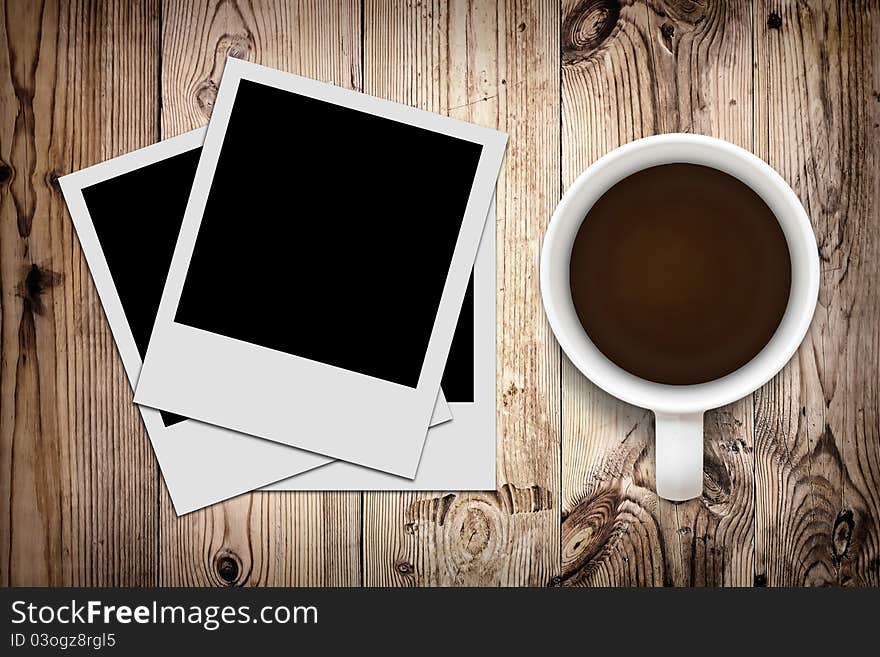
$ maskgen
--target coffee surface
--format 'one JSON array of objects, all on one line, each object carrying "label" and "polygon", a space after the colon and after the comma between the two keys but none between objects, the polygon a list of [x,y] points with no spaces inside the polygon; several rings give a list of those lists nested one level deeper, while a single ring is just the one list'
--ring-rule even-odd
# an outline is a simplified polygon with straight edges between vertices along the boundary
[{"label": "coffee surface", "polygon": [[766,203],[744,183],[725,173],[699,165],[680,163],[652,167],[631,175],[610,188],[588,212],[575,239],[570,262],[570,284],[575,310],[590,339],[610,360],[636,376],[659,383],[683,385],[702,383],[723,377],[749,362],[769,341],[779,325],[787,305],[791,281],[790,256],[782,230]]}]

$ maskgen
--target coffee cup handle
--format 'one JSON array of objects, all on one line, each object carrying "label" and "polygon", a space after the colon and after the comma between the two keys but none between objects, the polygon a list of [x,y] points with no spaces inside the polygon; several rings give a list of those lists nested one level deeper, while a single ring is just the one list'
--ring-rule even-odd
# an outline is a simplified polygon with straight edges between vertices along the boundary
[{"label": "coffee cup handle", "polygon": [[683,414],[670,414],[655,412],[655,438],[656,490],[659,497],[673,501],[684,501],[702,496],[703,480],[703,413]]}]

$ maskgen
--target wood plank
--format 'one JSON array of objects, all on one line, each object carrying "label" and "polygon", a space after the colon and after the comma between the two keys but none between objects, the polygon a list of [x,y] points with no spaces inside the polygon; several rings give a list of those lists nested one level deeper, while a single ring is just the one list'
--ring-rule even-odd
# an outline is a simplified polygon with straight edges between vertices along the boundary
[{"label": "wood plank", "polygon": [[[360,583],[360,524],[361,502],[359,493],[253,493],[177,519],[164,486],[161,503],[161,581],[163,585],[274,585],[351,586]],[[330,2],[212,2],[199,5],[181,0],[162,3],[162,135],[163,139],[208,123],[227,54],[350,88],[360,88],[361,78],[360,6],[356,0]]]},{"label": "wood plank", "polygon": [[[663,585],[752,584],[753,492],[751,402],[750,398],[705,415],[706,483],[703,499],[677,504],[658,499],[654,491],[653,414],[615,400],[589,382],[566,360],[563,369],[563,567],[565,584],[592,585]],[[616,3],[571,0],[564,3],[562,37],[563,182],[566,187],[595,159],[625,142],[660,132],[691,132],[720,137],[750,149],[752,139],[751,56],[751,10],[748,1],[706,4],[686,1],[638,3],[620,8]]]},{"label": "wood plank", "polygon": [[498,187],[498,490],[486,493],[366,493],[364,501],[364,582],[369,585],[544,585],[557,580],[559,565],[559,356],[539,300],[537,266],[541,236],[558,197],[559,15],[557,2],[509,2],[366,2],[364,20],[365,92],[503,130],[510,134],[505,163]]},{"label": "wood plank", "polygon": [[151,584],[156,582],[156,467],[128,384],[56,181],[58,176],[149,143],[156,137],[157,7],[155,1],[102,3],[5,2],[0,17],[0,94],[3,100],[0,112],[0,286],[2,290],[2,372],[0,376],[0,468],[2,480],[0,515],[11,520],[0,525],[0,582],[4,585],[112,585]]},{"label": "wood plank", "polygon": [[880,359],[880,189],[880,33],[879,3],[761,2],[755,8],[756,149],[796,190],[811,218],[819,247],[821,266],[819,305],[808,338],[782,376],[757,397],[755,420],[757,431],[756,563],[758,581],[772,585],[879,585],[880,576],[880,395],[877,372]]},{"label": "wood plank", "polygon": [[[565,585],[658,585],[664,580],[664,558],[657,498],[654,492],[652,414],[618,401],[586,380],[566,358],[562,361],[562,578]],[[562,106],[562,187],[567,189],[580,172],[600,156],[618,145],[658,131],[647,10],[645,4],[620,7],[615,3],[564,0],[562,10]]]}]

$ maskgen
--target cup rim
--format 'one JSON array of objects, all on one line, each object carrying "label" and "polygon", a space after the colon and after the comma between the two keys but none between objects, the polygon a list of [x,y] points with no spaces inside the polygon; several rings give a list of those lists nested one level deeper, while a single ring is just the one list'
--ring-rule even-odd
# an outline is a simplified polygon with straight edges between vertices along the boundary
[{"label": "cup rim", "polygon": [[[735,401],[751,393],[775,376],[793,356],[808,331],[817,304],[819,284],[819,256],[811,223],[795,192],[773,168],[751,152],[721,139],[686,133],[672,133],[643,138],[618,147],[597,160],[581,173],[563,195],[552,216],[542,246],[540,262],[540,286],[543,303],[551,328],[564,352],[575,366],[596,385],[626,402],[658,412],[673,414],[700,413]],[[783,229],[792,263],[792,287],[787,307],[780,325],[769,342],[749,363],[723,377],[709,382],[690,385],[674,385],[651,382],[631,374],[611,361],[595,347],[578,320],[571,297],[568,275],[572,244],[583,219],[596,200],[615,183],[637,171],[656,165],[676,162],[690,162],[713,167],[740,179],[763,198]]]}]

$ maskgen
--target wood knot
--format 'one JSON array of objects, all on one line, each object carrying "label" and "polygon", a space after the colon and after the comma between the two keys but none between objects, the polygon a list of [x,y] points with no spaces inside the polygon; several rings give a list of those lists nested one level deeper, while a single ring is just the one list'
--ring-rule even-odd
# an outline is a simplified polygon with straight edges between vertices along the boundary
[{"label": "wood knot", "polygon": [[504,484],[496,491],[449,494],[416,500],[408,506],[403,521],[404,532],[408,534],[440,532],[434,535],[444,542],[444,554],[449,572],[466,573],[488,568],[506,553],[508,529],[511,517],[522,514],[538,514],[553,508],[553,492],[537,484],[522,486]]},{"label": "wood knot", "polygon": [[704,466],[704,490],[703,495],[711,505],[719,505],[728,502],[731,494],[732,484],[728,471],[724,464],[716,457],[708,452],[705,457]]},{"label": "wood knot", "polygon": [[617,25],[620,15],[620,4],[615,0],[581,0],[563,20],[561,31],[562,64],[572,65],[585,60],[605,42],[613,33]]},{"label": "wood knot", "polygon": [[460,544],[466,553],[474,557],[484,552],[489,544],[492,533],[492,524],[486,514],[481,508],[469,507],[464,517],[459,530]]},{"label": "wood knot", "polygon": [[754,587],[767,587],[767,579],[765,574],[756,574],[754,577]]},{"label": "wood knot", "polygon": [[216,83],[212,80],[207,80],[200,84],[195,93],[195,97],[196,103],[199,109],[206,118],[210,118],[216,98],[218,87]]},{"label": "wood knot", "polygon": [[227,33],[221,36],[216,47],[216,54],[225,58],[227,56],[240,59],[244,59],[248,53],[255,49],[255,42],[253,34],[246,28],[242,27],[241,33]]},{"label": "wood knot", "polygon": [[56,192],[60,192],[61,190],[59,182],[59,179],[62,175],[55,171],[50,171],[46,176],[46,184],[52,189]]},{"label": "wood knot", "polygon": [[665,47],[669,52],[673,52],[673,42],[675,34],[675,28],[671,23],[665,22],[660,27],[661,38]]},{"label": "wood knot", "polygon": [[242,568],[240,558],[230,549],[224,547],[215,557],[214,564],[216,573],[224,584],[228,586],[233,586],[239,584],[238,580],[242,572]]},{"label": "wood knot", "polygon": [[776,12],[772,12],[768,15],[767,24],[768,28],[777,30],[781,29],[783,22],[782,17]]},{"label": "wood knot", "polygon": [[475,572],[488,567],[502,557],[506,548],[505,537],[509,514],[494,493],[471,493],[466,496],[461,494],[450,507],[445,520],[444,543],[448,570],[459,573]]},{"label": "wood knot", "polygon": [[652,6],[656,3],[649,2],[649,6],[659,18],[668,18],[675,22],[682,23],[693,26],[697,26],[706,20],[706,13],[707,9],[705,0],[678,0],[668,1],[668,0],[663,3],[663,8]]},{"label": "wood knot", "polygon": [[10,166],[4,162],[0,162],[0,184],[3,184],[10,180],[12,176],[12,170]]},{"label": "wood knot", "polygon": [[414,568],[413,564],[404,560],[400,560],[395,563],[395,569],[399,574],[406,575],[410,575],[414,574]]},{"label": "wood knot", "polygon": [[843,510],[837,517],[832,532],[832,549],[834,562],[837,566],[844,560],[851,544],[853,532],[855,525],[854,513],[850,510]]},{"label": "wood knot", "polygon": [[615,528],[618,510],[622,500],[619,483],[616,479],[606,482],[591,495],[576,505],[564,519],[562,525],[562,558],[563,578],[567,579],[577,575],[601,552],[617,534]]},{"label": "wood knot", "polygon": [[56,285],[63,279],[62,275],[40,267],[36,264],[32,264],[27,270],[24,279],[18,286],[18,296],[23,299],[25,310],[36,315],[42,315],[45,309],[42,296],[46,290]]}]

